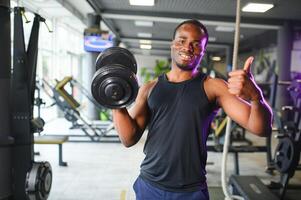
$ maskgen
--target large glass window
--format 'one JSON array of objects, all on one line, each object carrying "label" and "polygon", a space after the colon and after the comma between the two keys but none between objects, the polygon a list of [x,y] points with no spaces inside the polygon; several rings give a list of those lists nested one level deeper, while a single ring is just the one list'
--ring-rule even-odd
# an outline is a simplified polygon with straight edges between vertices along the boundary
[{"label": "large glass window", "polygon": [[[48,26],[53,32],[50,32],[46,25],[42,22],[40,23],[38,52],[37,69],[37,79],[44,79],[54,87],[55,80],[62,80],[66,76],[71,76],[79,81],[81,80],[81,61],[85,53],[83,49],[83,30],[78,30],[65,23],[62,19],[56,18],[46,18],[46,22]],[[24,38],[26,50],[27,48],[35,15],[26,9],[25,16],[31,22],[26,23],[26,19],[23,17]],[[11,26],[12,56],[13,54],[14,34],[14,14],[12,11],[11,16]],[[50,105],[54,101],[47,97],[47,95],[43,95],[43,100],[46,101],[46,105]],[[49,118],[56,117],[56,112],[51,112],[53,116],[48,115],[43,117]],[[11,7],[18,6],[14,2]],[[71,92],[69,87],[65,88]],[[47,91],[51,93],[50,87]],[[13,65],[13,56],[12,57],[12,67]],[[83,27],[82,23],[79,27]]]}]

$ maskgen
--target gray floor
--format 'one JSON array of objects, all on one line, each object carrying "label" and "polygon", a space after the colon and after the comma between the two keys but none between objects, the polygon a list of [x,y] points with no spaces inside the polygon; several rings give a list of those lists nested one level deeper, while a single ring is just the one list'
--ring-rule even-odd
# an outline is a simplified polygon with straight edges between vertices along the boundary
[{"label": "gray floor", "polygon": [[[68,164],[67,168],[58,166],[58,150],[57,145],[35,145],[35,150],[40,152],[41,156],[36,156],[36,160],[46,160],[51,163],[53,170],[53,184],[49,200],[135,200],[135,195],[131,187],[139,172],[139,166],[144,156],[142,152],[145,139],[144,136],[138,144],[130,148],[125,148],[119,143],[74,143],[68,142],[63,145],[63,158]],[[263,181],[267,183],[271,180],[277,180],[279,176],[272,176],[265,173],[265,153],[257,153],[255,154],[240,154],[240,172],[244,175],[255,175],[260,177]],[[220,177],[220,171],[222,154],[209,152],[207,170],[208,185],[213,187],[211,196],[216,200],[222,197],[221,191],[217,186],[221,186]],[[44,134],[67,134],[80,133],[75,130],[69,130],[70,124],[63,119],[57,119],[48,122],[45,128]],[[233,173],[233,158],[230,154],[228,161],[228,174]],[[301,173],[297,172],[291,183],[301,183]],[[256,137],[250,137],[257,143],[264,143],[264,139]]]}]

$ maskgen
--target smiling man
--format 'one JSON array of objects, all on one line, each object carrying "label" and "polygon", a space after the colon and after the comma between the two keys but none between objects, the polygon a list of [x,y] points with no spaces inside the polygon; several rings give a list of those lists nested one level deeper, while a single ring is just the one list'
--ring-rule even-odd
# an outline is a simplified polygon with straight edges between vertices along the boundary
[{"label": "smiling man", "polygon": [[129,113],[126,108],[113,110],[113,118],[116,129],[122,142],[127,148],[138,142],[147,125],[149,129],[144,149],[145,157],[141,165],[140,174],[134,184],[134,188],[137,200],[158,200],[162,199],[183,200],[209,200],[205,171],[207,156],[206,143],[209,126],[218,108],[222,108],[236,122],[251,132],[259,136],[265,136],[271,133],[271,121],[272,117],[271,110],[266,103],[259,88],[256,84],[250,70],[253,57],[247,59],[243,69],[230,72],[228,82],[208,77],[197,70],[206,48],[208,40],[208,33],[204,25],[196,20],[189,20],[183,22],[176,27],[171,45],[171,71],[144,85],[140,88],[135,104]]}]

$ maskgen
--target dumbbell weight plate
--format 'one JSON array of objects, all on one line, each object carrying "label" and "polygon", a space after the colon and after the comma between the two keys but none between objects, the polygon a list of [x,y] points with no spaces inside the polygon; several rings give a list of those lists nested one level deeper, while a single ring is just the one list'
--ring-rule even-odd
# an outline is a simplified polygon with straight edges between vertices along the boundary
[{"label": "dumbbell weight plate", "polygon": [[134,57],[130,51],[126,49],[118,47],[112,47],[105,50],[100,54],[99,55],[96,62],[96,69],[102,68],[102,67],[114,64],[119,64],[129,68],[132,72],[133,71],[135,75],[137,72],[137,65],[136,61]]},{"label": "dumbbell weight plate", "polygon": [[129,83],[123,79],[119,77],[111,77],[104,79],[101,83],[98,88],[98,93],[105,102],[106,105],[111,104],[115,106],[122,105],[127,102],[128,102],[132,94],[132,89]]},{"label": "dumbbell weight plate", "polygon": [[110,65],[102,67],[103,68],[98,69],[93,78],[91,90],[92,94],[96,101],[105,107],[110,108],[120,108],[125,107],[131,104],[135,99],[137,95],[138,90],[138,86],[135,74],[128,68],[121,65],[115,64]]},{"label": "dumbbell weight plate", "polygon": [[289,171],[293,168],[295,161],[296,148],[295,147],[293,141],[289,138],[284,138],[280,140],[276,148],[275,153],[275,166],[278,171],[282,173],[285,173]]}]

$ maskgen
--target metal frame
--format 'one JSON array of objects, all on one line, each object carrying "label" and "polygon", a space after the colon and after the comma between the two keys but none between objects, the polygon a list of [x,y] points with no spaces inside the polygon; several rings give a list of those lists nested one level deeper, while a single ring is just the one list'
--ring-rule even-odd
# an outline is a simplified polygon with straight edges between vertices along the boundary
[{"label": "metal frame", "polygon": [[34,161],[33,140],[33,136],[31,120],[33,117],[33,109],[35,85],[36,69],[38,49],[38,41],[40,22],[46,20],[39,15],[35,14],[34,20],[27,50],[25,48],[23,25],[22,16],[25,10],[23,7],[14,7],[14,50],[13,54],[14,64],[12,77],[11,98],[11,119],[12,135],[15,141],[13,151],[13,166],[14,170],[13,183],[14,184],[13,191],[13,199],[26,199],[27,195],[24,190],[26,177],[28,171],[31,167]]}]

